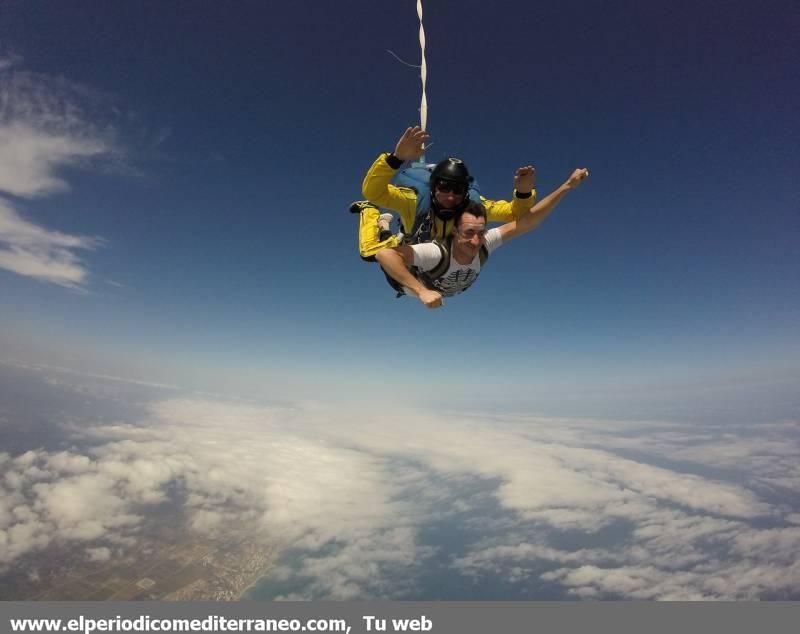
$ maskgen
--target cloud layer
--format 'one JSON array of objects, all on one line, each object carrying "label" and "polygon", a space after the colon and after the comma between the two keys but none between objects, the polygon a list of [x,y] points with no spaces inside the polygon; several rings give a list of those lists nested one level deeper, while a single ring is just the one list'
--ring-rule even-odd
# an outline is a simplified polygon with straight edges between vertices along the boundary
[{"label": "cloud layer", "polygon": [[[761,427],[756,438],[743,429],[695,429],[663,424],[547,419],[491,419],[432,415],[414,412],[376,417],[322,408],[274,409],[242,404],[176,399],[153,404],[151,418],[141,424],[73,428],[75,445],[86,449],[57,452],[33,451],[0,459],[0,564],[13,571],[27,555],[45,548],[84,548],[87,561],[107,561],[137,542],[153,509],[166,502],[176,487],[185,492],[180,508],[187,530],[211,535],[228,525],[249,526],[288,558],[271,572],[273,580],[293,589],[278,595],[284,598],[346,599],[378,597],[425,598],[417,582],[436,561],[452,575],[469,580],[494,579],[523,588],[548,584],[565,594],[583,598],[695,599],[790,598],[800,583],[800,526],[797,509],[783,502],[796,482],[799,453],[796,422]],[[459,550],[450,552],[425,537],[427,528],[449,524],[472,535]]]}]

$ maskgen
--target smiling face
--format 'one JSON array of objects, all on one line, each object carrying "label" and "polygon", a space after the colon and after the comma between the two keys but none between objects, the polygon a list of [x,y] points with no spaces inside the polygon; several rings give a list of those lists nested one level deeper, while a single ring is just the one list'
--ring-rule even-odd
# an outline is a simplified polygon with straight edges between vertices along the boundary
[{"label": "smiling face", "polygon": [[456,226],[453,231],[453,237],[452,248],[454,257],[462,264],[470,263],[479,252],[485,238],[487,229],[485,212],[481,214],[471,206],[459,216]]}]

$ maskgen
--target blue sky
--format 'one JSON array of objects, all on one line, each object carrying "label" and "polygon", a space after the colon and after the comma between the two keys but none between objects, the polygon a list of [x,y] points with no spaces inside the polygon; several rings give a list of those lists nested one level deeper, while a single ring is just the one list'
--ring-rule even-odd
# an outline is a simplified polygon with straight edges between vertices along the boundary
[{"label": "blue sky", "polygon": [[[474,288],[433,313],[409,298],[396,300],[375,266],[361,263],[355,249],[356,219],[346,212],[372,159],[418,119],[420,83],[415,71],[397,62],[386,49],[415,64],[419,58],[415,2],[317,3],[7,3],[0,20],[2,161],[0,305],[5,356],[94,372],[277,399],[314,396],[351,401],[390,382],[422,403],[446,403],[448,408],[514,409],[558,415],[780,418],[798,414],[798,234],[798,11],[792,3],[587,2],[531,3],[436,2],[426,5],[430,158],[462,156],[491,198],[509,197],[514,168],[532,162],[537,168],[540,193],[553,189],[576,167],[589,167],[592,176],[534,233],[499,251]],[[46,279],[35,265],[61,257],[74,267]]]}]

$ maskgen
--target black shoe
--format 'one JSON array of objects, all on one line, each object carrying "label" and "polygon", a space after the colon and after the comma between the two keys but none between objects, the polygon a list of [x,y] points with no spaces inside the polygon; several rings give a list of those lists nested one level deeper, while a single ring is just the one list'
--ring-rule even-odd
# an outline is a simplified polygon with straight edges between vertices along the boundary
[{"label": "black shoe", "polygon": [[349,208],[350,213],[360,213],[362,210],[370,208],[374,209],[378,209],[375,205],[368,201],[354,201]]}]

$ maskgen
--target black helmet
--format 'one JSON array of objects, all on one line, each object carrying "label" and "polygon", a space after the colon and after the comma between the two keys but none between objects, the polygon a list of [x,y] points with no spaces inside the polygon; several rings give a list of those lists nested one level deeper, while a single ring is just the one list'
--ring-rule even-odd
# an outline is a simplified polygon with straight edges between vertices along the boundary
[{"label": "black helmet", "polygon": [[466,166],[460,159],[452,158],[448,158],[438,163],[433,169],[430,178],[430,185],[432,190],[438,182],[443,180],[461,184],[468,188],[473,179],[470,175]]},{"label": "black helmet", "polygon": [[[460,159],[454,158],[448,158],[436,164],[431,173],[430,182],[430,192],[432,209],[438,215],[444,219],[451,219],[457,211],[469,204],[469,187],[473,180],[468,171],[467,167]],[[454,209],[442,209],[435,196],[437,184],[443,181],[463,186],[464,190],[464,196],[461,202]]]}]

